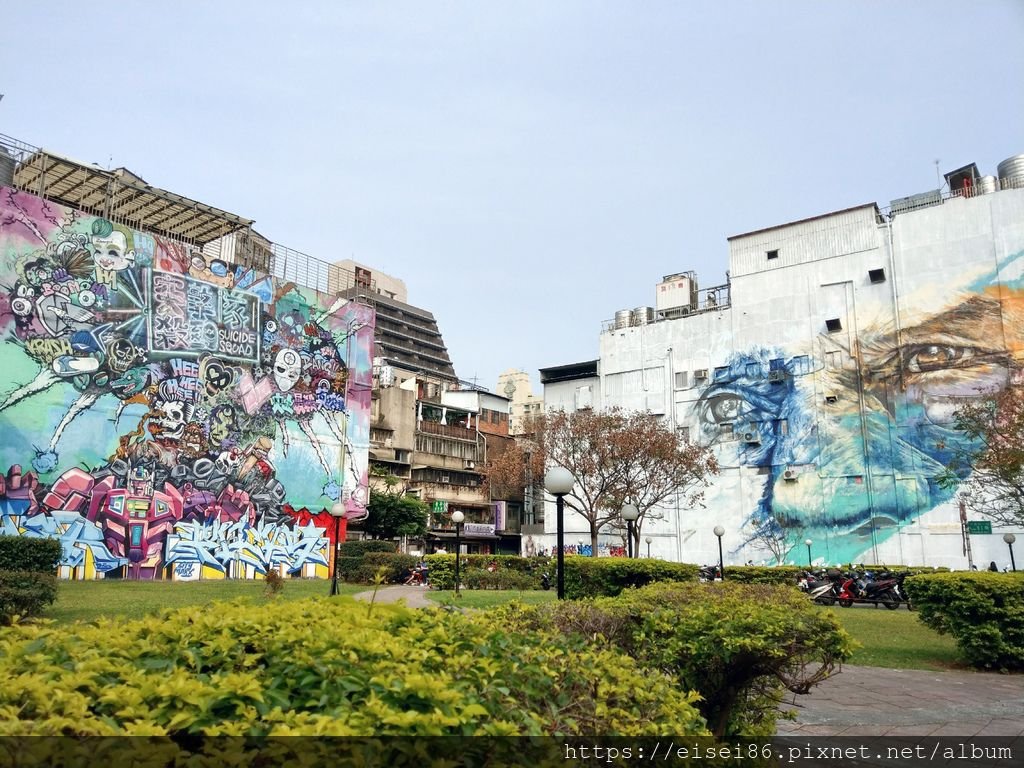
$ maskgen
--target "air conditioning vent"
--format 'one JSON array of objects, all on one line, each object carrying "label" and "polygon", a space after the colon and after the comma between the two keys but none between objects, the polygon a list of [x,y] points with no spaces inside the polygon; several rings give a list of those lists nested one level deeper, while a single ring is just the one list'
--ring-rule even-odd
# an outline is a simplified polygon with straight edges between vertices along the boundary
[{"label": "air conditioning vent", "polygon": [[450,484],[450,475],[446,474],[441,474],[439,477],[439,482],[442,483],[446,484]]},{"label": "air conditioning vent", "polygon": [[785,379],[785,370],[771,370],[768,374],[768,381],[771,383],[782,383]]},{"label": "air conditioning vent", "polygon": [[743,439],[745,443],[752,444],[760,444],[761,440],[760,435],[757,431],[747,431],[743,433]]},{"label": "air conditioning vent", "polygon": [[798,475],[795,469],[789,468],[783,472],[783,476],[784,480],[791,481],[795,481]]},{"label": "air conditioning vent", "polygon": [[384,447],[388,448],[392,448],[393,446],[393,437],[389,436],[384,439],[383,443]]},{"label": "air conditioning vent", "polygon": [[464,468],[470,470],[476,469],[475,468],[475,462],[471,460],[466,460],[464,464]]},{"label": "air conditioning vent", "polygon": [[702,380],[700,379],[706,380],[708,377],[708,373],[707,369],[696,369],[694,372],[694,379],[697,380]]}]

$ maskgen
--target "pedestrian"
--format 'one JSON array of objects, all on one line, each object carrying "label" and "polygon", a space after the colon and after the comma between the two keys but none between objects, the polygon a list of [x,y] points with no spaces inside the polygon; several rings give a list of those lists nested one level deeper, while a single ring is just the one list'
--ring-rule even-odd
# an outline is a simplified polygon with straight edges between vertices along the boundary
[{"label": "pedestrian", "polygon": [[996,561],[991,561],[988,570],[992,572],[998,572],[998,568],[995,562]]}]

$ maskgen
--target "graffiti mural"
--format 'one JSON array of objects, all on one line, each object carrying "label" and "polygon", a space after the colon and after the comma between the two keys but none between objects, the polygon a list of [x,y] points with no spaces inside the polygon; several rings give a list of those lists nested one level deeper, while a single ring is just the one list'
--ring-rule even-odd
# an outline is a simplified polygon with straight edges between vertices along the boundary
[{"label": "graffiti mural", "polygon": [[[954,493],[934,481],[965,437],[953,427],[953,413],[961,403],[1022,382],[1024,366],[1024,251],[1018,251],[988,271],[972,270],[942,288],[942,296],[915,296],[919,309],[906,318],[897,332],[891,321],[860,326],[853,349],[843,349],[833,336],[822,334],[816,343],[819,354],[792,355],[784,347],[755,349],[731,355],[693,405],[687,421],[697,440],[716,447],[724,466],[755,469],[757,474],[741,475],[748,499],[756,499],[744,526],[749,538],[733,550],[739,554],[762,530],[797,531],[796,539],[812,538],[819,561],[838,563],[867,559],[898,532],[949,501]],[[893,559],[913,559],[916,555],[894,551]]]},{"label": "graffiti mural", "polygon": [[0,467],[9,468],[0,485],[0,512],[4,533],[57,537],[64,543],[63,575],[196,578],[253,577],[272,568],[303,576],[326,576],[329,540],[323,520],[310,513],[301,521],[294,509],[322,510],[341,500],[350,519],[365,515],[373,321],[373,308],[338,299],[211,258],[184,245],[0,187],[0,430]]}]

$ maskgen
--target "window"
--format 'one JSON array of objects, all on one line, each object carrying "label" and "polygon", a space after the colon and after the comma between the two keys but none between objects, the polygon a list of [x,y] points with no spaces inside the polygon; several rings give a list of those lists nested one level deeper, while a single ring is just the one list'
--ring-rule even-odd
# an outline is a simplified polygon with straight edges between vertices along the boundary
[{"label": "window", "polygon": [[690,442],[690,428],[687,426],[681,426],[677,428],[677,434],[686,442]]},{"label": "window", "polygon": [[872,269],[868,272],[870,283],[876,284],[885,282],[885,271],[881,267],[876,269]]},{"label": "window", "polygon": [[726,439],[733,439],[735,435],[734,434],[734,424],[727,422],[725,422],[720,424],[721,435]]},{"label": "window", "polygon": [[826,363],[828,368],[833,369],[838,369],[842,367],[842,355],[841,351],[826,351]]},{"label": "window", "polygon": [[788,434],[788,419],[783,418],[776,420],[776,433],[780,436],[784,436]]},{"label": "window", "polygon": [[756,362],[746,363],[746,376],[751,378],[755,377],[759,377],[761,374],[761,364]]},{"label": "window", "polygon": [[720,367],[716,367],[714,371],[714,381],[717,382],[725,380],[727,377],[730,369],[726,366],[722,366]]},{"label": "window", "polygon": [[780,250],[776,249],[766,251],[767,260],[773,260],[778,258]]},{"label": "window", "polygon": [[794,375],[803,375],[811,373],[811,363],[808,355],[800,355],[793,358],[791,362],[792,371]]},{"label": "window", "polygon": [[686,389],[688,382],[688,372],[684,371],[675,373],[675,389]]},{"label": "window", "polygon": [[839,318],[831,318],[826,320],[826,327],[829,333],[834,333],[842,330],[842,324]]}]

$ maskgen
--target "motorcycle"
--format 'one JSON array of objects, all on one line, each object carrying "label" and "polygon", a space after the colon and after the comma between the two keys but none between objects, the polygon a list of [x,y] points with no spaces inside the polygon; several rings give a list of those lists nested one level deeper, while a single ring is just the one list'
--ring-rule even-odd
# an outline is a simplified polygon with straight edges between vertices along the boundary
[{"label": "motorcycle", "polygon": [[837,580],[826,573],[822,572],[815,574],[809,571],[804,571],[798,581],[798,586],[802,591],[806,592],[812,601],[822,605],[831,606],[835,604],[837,597]]}]

